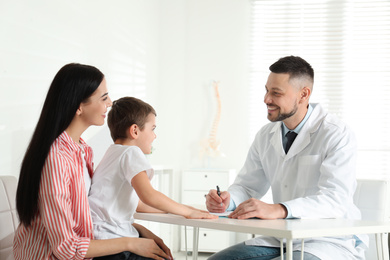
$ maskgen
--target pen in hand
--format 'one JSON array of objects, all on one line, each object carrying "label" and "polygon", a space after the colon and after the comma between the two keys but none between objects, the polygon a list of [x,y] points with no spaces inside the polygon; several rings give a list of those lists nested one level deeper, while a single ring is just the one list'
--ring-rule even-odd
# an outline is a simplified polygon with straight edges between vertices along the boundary
[{"label": "pen in hand", "polygon": [[[217,193],[220,198],[221,196],[221,194],[219,186],[217,184],[216,189],[217,187]],[[223,206],[223,204],[221,201],[221,206]]]}]

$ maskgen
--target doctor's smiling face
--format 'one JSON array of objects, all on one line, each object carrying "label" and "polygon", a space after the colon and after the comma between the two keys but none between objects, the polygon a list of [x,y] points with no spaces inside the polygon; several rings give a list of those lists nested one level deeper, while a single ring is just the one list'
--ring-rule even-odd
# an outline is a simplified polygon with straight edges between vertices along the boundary
[{"label": "doctor's smiling face", "polygon": [[269,76],[265,87],[266,91],[264,101],[267,106],[268,112],[267,118],[272,122],[283,121],[289,129],[294,129],[305,116],[307,109],[307,100],[301,98],[311,93],[306,93],[307,88],[300,88],[300,79],[290,79],[290,75],[287,73],[275,73],[271,72]]}]

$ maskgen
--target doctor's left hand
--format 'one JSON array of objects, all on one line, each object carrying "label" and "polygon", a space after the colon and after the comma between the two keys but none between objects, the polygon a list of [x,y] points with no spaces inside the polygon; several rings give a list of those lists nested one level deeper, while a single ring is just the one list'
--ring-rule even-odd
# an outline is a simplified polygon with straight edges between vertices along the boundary
[{"label": "doctor's left hand", "polygon": [[287,210],[284,205],[278,204],[269,204],[257,199],[252,198],[247,200],[242,203],[228,216],[229,218],[244,219],[252,218],[269,219],[281,219],[287,217]]}]

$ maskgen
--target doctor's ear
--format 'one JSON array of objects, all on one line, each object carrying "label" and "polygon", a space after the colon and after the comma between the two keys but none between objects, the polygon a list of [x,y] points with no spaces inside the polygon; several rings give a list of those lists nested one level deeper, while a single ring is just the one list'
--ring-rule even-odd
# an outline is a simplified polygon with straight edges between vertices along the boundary
[{"label": "doctor's ear", "polygon": [[138,136],[139,132],[139,127],[135,124],[131,125],[128,129],[128,132],[129,136],[133,139],[137,139],[139,135]]},{"label": "doctor's ear", "polygon": [[308,100],[310,96],[311,92],[311,89],[309,87],[306,87],[302,88],[300,95],[300,102],[303,102]]}]

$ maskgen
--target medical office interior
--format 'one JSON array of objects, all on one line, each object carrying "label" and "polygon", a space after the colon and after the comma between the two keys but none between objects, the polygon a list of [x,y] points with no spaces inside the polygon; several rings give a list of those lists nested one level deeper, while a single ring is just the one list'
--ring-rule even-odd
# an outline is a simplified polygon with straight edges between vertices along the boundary
[{"label": "medical office interior", "polygon": [[[110,96],[113,101],[124,96],[135,96],[151,104],[157,111],[157,138],[154,142],[152,154],[148,158],[157,171],[153,185],[177,201],[204,207],[204,194],[217,185],[225,191],[243,164],[255,133],[268,122],[263,100],[269,65],[281,57],[289,55],[301,56],[311,64],[315,71],[315,83],[311,102],[319,102],[330,112],[336,114],[354,129],[358,142],[357,178],[388,180],[390,175],[390,142],[387,136],[390,132],[390,2],[386,0],[367,1],[327,0],[310,1],[228,0],[114,0],[52,1],[0,0],[0,91],[2,99],[0,114],[0,175],[11,175],[18,177],[20,164],[37,121],[48,88],[56,72],[65,64],[75,62],[97,66],[105,75]],[[251,235],[205,230],[199,241],[199,251],[208,253],[217,251],[244,239]],[[90,127],[82,136],[94,151],[95,167],[111,142],[108,129],[105,125],[100,127]],[[161,235],[174,252],[185,251],[183,228],[162,224],[146,223],[152,230]]]}]

